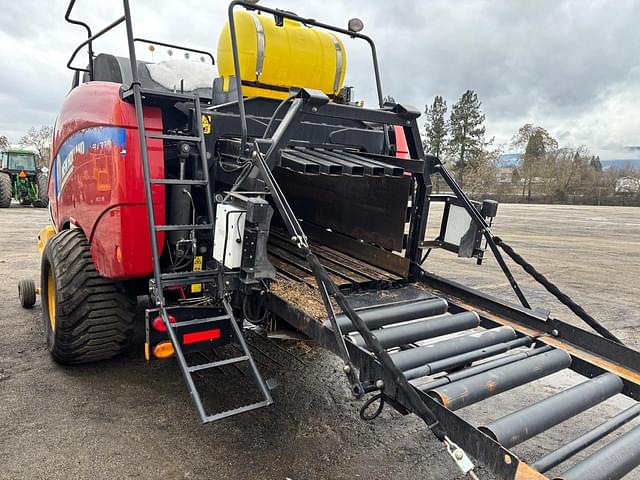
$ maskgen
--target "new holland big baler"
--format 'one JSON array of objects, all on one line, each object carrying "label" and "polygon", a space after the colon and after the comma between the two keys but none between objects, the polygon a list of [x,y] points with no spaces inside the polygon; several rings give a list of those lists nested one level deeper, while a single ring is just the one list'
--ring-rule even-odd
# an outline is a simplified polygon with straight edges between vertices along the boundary
[{"label": "new holland big baler", "polygon": [[[145,315],[146,359],[175,357],[202,422],[210,422],[273,404],[270,384],[263,379],[243,335],[243,325],[288,324],[339,355],[354,396],[369,396],[361,413],[366,420],[377,417],[365,408],[374,402],[420,416],[464,474],[474,477],[472,457],[504,479],[537,479],[640,414],[637,404],[568,442],[564,447],[527,464],[509,449],[618,394],[638,399],[640,358],[560,291],[490,231],[498,204],[471,202],[438,159],[424,154],[415,109],[383,100],[375,45],[355,18],[346,30],[251,2],[233,1],[217,49],[218,75],[213,73],[214,57],[206,52],[134,37],[128,0],[122,16],[95,34],[85,22],[70,18],[75,0],[71,1],[65,19],[86,29],[88,38],[76,49],[67,66],[75,71],[74,84],[56,121],[49,190],[52,225],[41,232],[43,314],[49,350],[58,363],[75,364],[108,358],[126,350],[132,338],[135,299],[145,294],[152,302]],[[431,248],[442,248],[482,262],[486,242],[523,305],[505,302],[427,272],[422,267]],[[477,427],[456,414],[457,410],[568,368],[586,377],[582,383]],[[197,373],[245,363],[261,395],[257,401],[214,413],[207,412],[193,378]],[[640,430],[636,427],[564,471],[563,479],[621,478],[640,462]],[[596,335],[532,309],[505,262],[503,250],[601,335]],[[362,40],[369,44],[379,107],[365,108],[352,100],[352,90],[343,86],[348,59],[342,38]],[[157,64],[137,61],[135,47],[138,41],[186,51],[204,61],[171,60]],[[121,23],[126,27],[129,58],[93,53],[93,41]],[[424,238],[431,203],[445,203],[440,234],[432,241]],[[439,173],[453,191],[452,195],[432,195],[430,177]],[[211,359],[202,352],[222,349],[229,343],[235,344],[240,356]],[[75,56],[85,46],[89,52],[87,66],[75,66]]]}]

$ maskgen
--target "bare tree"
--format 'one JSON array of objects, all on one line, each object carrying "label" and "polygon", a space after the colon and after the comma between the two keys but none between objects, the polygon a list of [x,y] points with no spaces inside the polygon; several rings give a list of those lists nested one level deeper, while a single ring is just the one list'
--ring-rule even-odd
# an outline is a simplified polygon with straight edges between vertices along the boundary
[{"label": "bare tree", "polygon": [[489,192],[495,192],[497,184],[497,161],[501,153],[499,149],[490,151],[484,150],[474,157],[473,161],[470,162],[466,168],[466,173],[465,188],[471,196],[475,196]]},{"label": "bare tree", "polygon": [[574,193],[583,182],[585,174],[591,168],[589,165],[589,152],[585,146],[581,146],[576,149],[567,148],[559,151],[556,157],[554,172],[554,192],[559,199],[564,201],[570,193]]},{"label": "bare tree", "polygon": [[44,164],[48,163],[50,149],[53,133],[53,126],[44,125],[37,128],[32,126],[20,140],[19,144],[24,147],[28,146],[36,148],[38,150],[40,157],[40,161]]},{"label": "bare tree", "polygon": [[10,145],[7,137],[3,135],[0,135],[0,149],[4,149],[9,148]]}]

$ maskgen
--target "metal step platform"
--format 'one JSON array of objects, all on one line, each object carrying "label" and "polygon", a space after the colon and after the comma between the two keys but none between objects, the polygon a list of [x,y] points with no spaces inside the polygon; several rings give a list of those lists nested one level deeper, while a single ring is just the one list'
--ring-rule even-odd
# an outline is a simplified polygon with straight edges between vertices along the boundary
[{"label": "metal step platform", "polygon": [[[139,82],[135,79],[130,95],[125,91],[124,100],[134,100],[140,140],[145,188],[145,195],[150,238],[153,269],[152,291],[160,318],[171,343],[179,366],[191,397],[202,422],[209,423],[269,405],[273,403],[269,388],[261,375],[244,339],[242,331],[227,297],[221,299],[232,334],[233,339],[241,348],[241,355],[230,359],[195,365],[190,365],[187,361],[184,350],[186,342],[178,336],[177,331],[185,322],[172,323],[168,311],[169,305],[165,298],[165,289],[177,286],[185,286],[215,281],[220,272],[216,270],[193,270],[174,272],[165,272],[161,267],[161,250],[157,243],[156,232],[181,232],[210,231],[214,234],[213,222],[215,218],[209,178],[208,157],[202,123],[198,121],[194,132],[183,134],[159,134],[146,132],[144,124],[143,105],[154,99],[160,103],[185,101],[193,103],[197,120],[202,117],[201,100],[198,95],[145,93],[141,91]],[[192,374],[240,362],[248,362],[254,382],[261,394],[262,400],[213,414],[207,413]],[[154,214],[152,189],[153,185],[199,185],[206,189],[207,222],[176,225],[166,225],[159,223]],[[147,138],[160,139],[166,142],[176,142],[178,159],[183,148],[189,154],[192,145],[197,154],[197,160],[203,178],[184,178],[184,162],[180,169],[180,179],[174,180],[155,179],[151,177],[146,142]],[[208,319],[203,317],[191,319],[188,324],[205,323]]]}]

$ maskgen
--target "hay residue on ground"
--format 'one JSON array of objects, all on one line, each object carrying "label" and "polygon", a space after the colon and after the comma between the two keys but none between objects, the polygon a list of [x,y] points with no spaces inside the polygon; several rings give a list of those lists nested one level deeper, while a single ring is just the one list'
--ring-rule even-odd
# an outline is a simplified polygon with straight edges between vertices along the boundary
[{"label": "hay residue on ground", "polygon": [[[316,286],[316,282],[312,280],[314,287],[302,282],[295,281],[282,276],[278,276],[276,281],[272,282],[271,287],[271,292],[280,297],[313,318],[319,319],[323,319],[327,318],[327,313],[322,299]],[[336,314],[342,313],[340,307],[336,304],[334,299],[330,298]]]}]

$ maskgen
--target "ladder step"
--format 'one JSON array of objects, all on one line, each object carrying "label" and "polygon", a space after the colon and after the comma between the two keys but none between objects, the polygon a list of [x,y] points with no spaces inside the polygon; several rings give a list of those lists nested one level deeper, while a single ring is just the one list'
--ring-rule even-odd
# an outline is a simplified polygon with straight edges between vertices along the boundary
[{"label": "ladder step", "polygon": [[231,358],[213,362],[191,366],[188,367],[189,372],[193,372],[229,365],[246,361],[250,358],[244,354],[243,356]]},{"label": "ladder step", "polygon": [[178,179],[151,179],[150,184],[171,185],[207,185],[208,182],[206,180]]},{"label": "ladder step", "polygon": [[182,225],[156,225],[155,227],[157,231],[180,231],[201,230],[211,230],[214,226],[211,224],[199,224],[195,225],[191,224],[186,224]]},{"label": "ladder step", "polygon": [[217,280],[217,271],[213,270],[203,270],[201,271],[180,272],[172,273],[165,273],[161,274],[161,280],[163,288],[167,287],[193,284],[198,283],[205,283]]},{"label": "ladder step", "polygon": [[170,140],[190,142],[200,142],[200,137],[195,136],[179,135],[163,134],[149,133],[144,134],[147,138],[156,139]]},{"label": "ladder step", "polygon": [[266,400],[247,405],[233,409],[221,412],[220,413],[204,417],[203,419],[203,423],[208,423],[226,418],[235,415],[258,409],[264,407],[271,405],[274,402],[271,400]]}]

